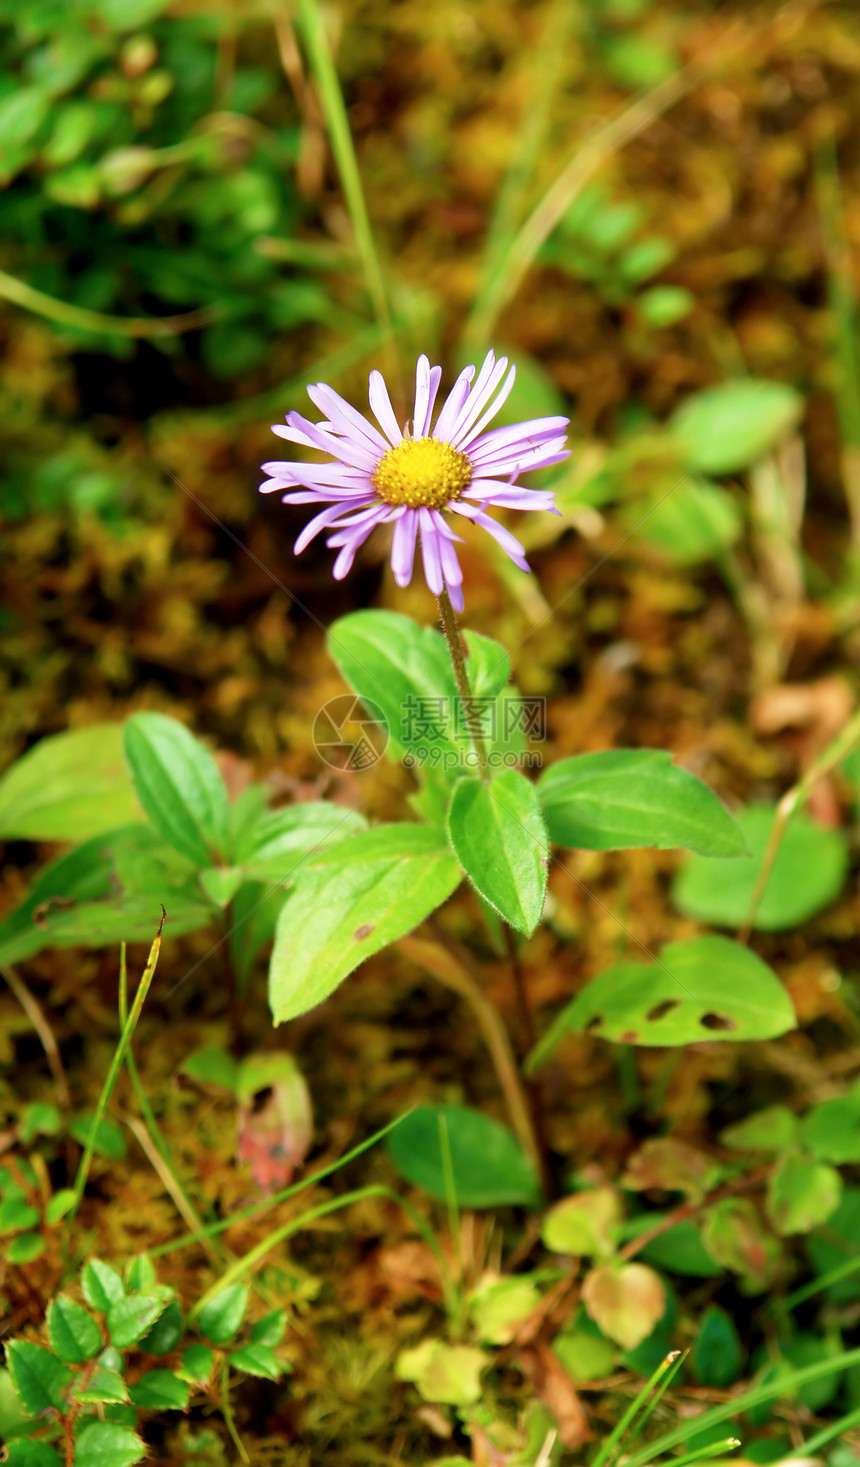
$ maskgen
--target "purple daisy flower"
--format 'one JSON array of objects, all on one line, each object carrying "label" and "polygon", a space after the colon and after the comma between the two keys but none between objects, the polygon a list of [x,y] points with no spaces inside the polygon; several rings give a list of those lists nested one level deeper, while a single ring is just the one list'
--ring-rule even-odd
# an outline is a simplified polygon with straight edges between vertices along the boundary
[{"label": "purple daisy flower", "polygon": [[559,416],[534,419],[513,426],[486,429],[513,388],[516,369],[489,352],[473,385],[474,365],[462,371],[430,428],[442,371],[422,355],[417,362],[414,412],[404,432],[396,419],[382,374],[374,369],[369,378],[369,400],[378,428],[324,383],[307,388],[309,397],[326,418],[316,425],[295,412],[287,413],[286,426],[275,425],[272,431],[291,442],[329,454],[332,461],[322,464],[276,460],[262,465],[269,477],[260,487],[263,493],[287,489],[283,502],[326,506],[304,527],[293,548],[299,554],[321,530],[332,530],[325,543],[339,551],[332,571],[336,580],[347,576],[359,547],[379,524],[393,525],[391,565],[398,586],[410,584],[419,536],[425,577],[430,590],[439,597],[446,587],[455,609],[463,611],[462,574],[454,544],[463,539],[452,530],[447,513],[471,520],[491,534],[521,570],[529,571],[520,542],[485,512],[488,507],[555,511],[554,494],[517,485],[519,474],[561,462],[567,457],[565,433],[569,419]]}]

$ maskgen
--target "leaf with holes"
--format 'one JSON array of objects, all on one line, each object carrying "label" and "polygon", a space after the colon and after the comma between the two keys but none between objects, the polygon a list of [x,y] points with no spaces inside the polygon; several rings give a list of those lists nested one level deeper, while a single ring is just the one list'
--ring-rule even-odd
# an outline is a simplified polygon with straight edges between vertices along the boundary
[{"label": "leaf with holes", "polygon": [[449,897],[461,880],[461,872],[440,831],[419,824],[381,826],[355,835],[309,862],[279,915],[269,973],[269,999],[275,1024],[297,1016],[324,1000],[359,963],[411,931]]},{"label": "leaf with holes", "polygon": [[206,868],[213,864],[213,857],[228,856],[229,834],[229,807],[226,788],[213,756],[181,723],[160,713],[144,712],[130,718],[125,728],[124,747],[138,797],[152,824],[173,847],[196,865]]},{"label": "leaf with holes", "polygon": [[588,1032],[616,1042],[658,1046],[675,1046],[708,1039],[750,1040],[776,1037],[795,1027],[796,1020],[791,1001],[775,974],[756,954],[740,944],[719,936],[707,936],[668,945],[652,964],[630,963],[616,965],[600,974],[559,1014],[527,1060],[530,1071],[541,1065],[566,1032]]},{"label": "leaf with holes", "polygon": [[455,855],[478,893],[515,929],[530,936],[541,919],[547,883],[548,842],[534,786],[517,770],[508,769],[486,784],[474,779],[463,779],[455,786],[448,811],[448,832]]},{"label": "leaf with holes", "polygon": [[540,1199],[540,1189],[533,1169],[514,1136],[503,1126],[469,1107],[453,1105],[419,1105],[400,1122],[388,1141],[389,1152],[396,1167],[407,1180],[439,1200],[446,1200],[448,1194],[445,1146],[449,1157],[454,1190],[460,1206],[472,1209],[518,1204],[535,1207]]},{"label": "leaf with holes", "polygon": [[[840,830],[826,829],[801,812],[790,820],[775,859],[753,924],[759,931],[781,931],[803,923],[834,901],[844,886],[848,863],[848,848],[845,835]],[[738,928],[747,918],[776,812],[776,806],[756,805],[741,811],[736,818],[752,857],[722,859],[694,856],[677,875],[671,892],[680,911],[702,922]]]},{"label": "leaf with holes", "polygon": [[612,750],[560,760],[545,771],[537,785],[540,802],[551,840],[566,847],[602,850],[648,847],[663,849],[680,847],[711,856],[737,856],[746,850],[743,834],[715,794],[701,781],[672,763],[672,755],[663,749]]}]

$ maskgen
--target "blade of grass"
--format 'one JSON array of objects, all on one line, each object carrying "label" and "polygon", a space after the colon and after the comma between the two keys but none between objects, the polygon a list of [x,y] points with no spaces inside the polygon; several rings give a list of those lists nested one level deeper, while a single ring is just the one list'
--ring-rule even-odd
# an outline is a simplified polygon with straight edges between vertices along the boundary
[{"label": "blade of grass", "polygon": [[833,1268],[790,1294],[783,1300],[774,1302],[773,1309],[782,1315],[790,1312],[808,1299],[854,1273],[860,1269],[860,1253]]},{"label": "blade of grass", "polygon": [[689,1467],[689,1464],[715,1457],[739,1447],[741,1443],[739,1439],[731,1437],[722,1441],[705,1446],[681,1457],[672,1459],[672,1467]]},{"label": "blade of grass", "polygon": [[122,1065],[133,1033],[138,1021],[156,969],[161,946],[161,939],[166,913],[162,906],[162,916],[126,1022],[123,1028],[99,1097],[79,1166],[73,1190],[74,1200],[65,1218],[66,1237],[80,1205],[85,1187],[93,1155],[96,1136]]},{"label": "blade of grass", "polygon": [[668,1383],[674,1375],[681,1361],[681,1351],[674,1351],[667,1355],[627,1408],[609,1436],[602,1444],[590,1467],[603,1467],[632,1425],[640,1410],[644,1407],[651,1392],[658,1387],[665,1375]]},{"label": "blade of grass", "polygon": [[0,297],[34,314],[41,316],[58,324],[89,332],[135,339],[168,337],[198,329],[218,319],[221,313],[217,306],[209,306],[178,315],[159,318],[131,318],[117,317],[88,309],[53,298],[0,269]]},{"label": "blade of grass", "polygon": [[405,1200],[384,1186],[370,1185],[319,1204],[270,1233],[245,1255],[233,1263],[195,1303],[189,1312],[188,1318],[191,1322],[211,1299],[257,1265],[267,1253],[294,1234],[314,1222],[356,1202],[375,1197],[382,1197],[394,1202],[404,1210],[433,1253],[439,1267],[446,1308],[450,1318],[456,1317],[458,1299],[442,1250],[427,1223]]},{"label": "blade of grass", "polygon": [[199,1230],[149,1249],[150,1256],[157,1257],[214,1236],[269,1209],[310,1188],[341,1169],[380,1141],[409,1114],[411,1110],[406,1112],[329,1165],[250,1207],[217,1222],[205,1225]]},{"label": "blade of grass", "polygon": [[377,320],[389,340],[389,347],[393,352],[393,332],[382,266],[367,207],[344,99],[328,40],[321,7],[316,0],[297,0],[297,10],[301,32],[318,91],[332,150],[352,225],[358,252]]},{"label": "blade of grass", "polygon": [[641,1450],[626,1458],[625,1467],[645,1467],[657,1457],[683,1443],[690,1436],[766,1401],[790,1395],[802,1386],[860,1363],[860,1348],[854,1348],[792,1372],[735,1396],[730,1400],[712,1408],[695,1418],[695,1423],[687,1422],[657,1438]]},{"label": "blade of grass", "polygon": [[806,1441],[798,1448],[791,1451],[781,1462],[796,1461],[801,1455],[805,1459],[812,1459],[818,1455],[821,1448],[836,1438],[843,1436],[854,1427],[860,1425],[860,1406],[834,1422],[830,1423]]}]

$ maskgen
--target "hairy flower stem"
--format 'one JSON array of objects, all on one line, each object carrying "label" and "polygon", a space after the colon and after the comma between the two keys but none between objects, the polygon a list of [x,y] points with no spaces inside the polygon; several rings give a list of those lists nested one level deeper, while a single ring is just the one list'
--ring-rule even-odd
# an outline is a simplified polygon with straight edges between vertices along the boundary
[{"label": "hairy flower stem", "polygon": [[441,595],[437,598],[441,622],[451,656],[459,696],[463,707],[466,723],[476,752],[480,777],[485,784],[490,780],[490,768],[478,711],[469,685],[464,647],[460,632],[447,588],[443,587]]},{"label": "hairy flower stem", "polygon": [[[490,782],[490,767],[480,722],[480,715],[469,684],[464,646],[447,588],[443,589],[438,601],[442,626],[449,648],[459,695],[469,731],[477,755],[479,774],[485,784]],[[530,1152],[538,1170],[543,1188],[547,1196],[551,1196],[551,1179],[541,1097],[538,1082],[531,1080],[525,1084],[525,1097],[528,1107],[531,1136]],[[532,1050],[536,1041],[536,1030],[514,936],[509,926],[503,922],[502,928],[515,991],[521,1043],[527,1053]]]}]

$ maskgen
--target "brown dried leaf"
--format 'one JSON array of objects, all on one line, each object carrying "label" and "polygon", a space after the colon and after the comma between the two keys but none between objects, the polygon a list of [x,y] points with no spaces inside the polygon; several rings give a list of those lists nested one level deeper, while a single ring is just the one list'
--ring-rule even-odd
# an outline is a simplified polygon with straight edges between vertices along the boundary
[{"label": "brown dried leaf", "polygon": [[692,1146],[673,1137],[649,1139],[630,1159],[621,1183],[625,1188],[642,1191],[651,1189],[680,1192],[694,1200],[700,1200],[706,1193],[713,1180],[714,1166],[707,1156]]},{"label": "brown dried leaf", "polygon": [[571,1449],[578,1448],[593,1439],[594,1434],[589,1425],[583,1404],[570,1377],[550,1348],[540,1341],[532,1346],[518,1350],[516,1359],[532,1385],[536,1395],[557,1420],[561,1444]]}]

